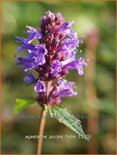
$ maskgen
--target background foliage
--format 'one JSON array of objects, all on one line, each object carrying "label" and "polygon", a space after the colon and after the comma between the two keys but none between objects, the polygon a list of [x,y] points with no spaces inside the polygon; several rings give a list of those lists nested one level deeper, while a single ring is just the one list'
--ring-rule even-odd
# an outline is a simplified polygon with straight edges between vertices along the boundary
[{"label": "background foliage", "polygon": [[[87,45],[86,41],[88,33],[92,31],[93,27],[97,29],[99,33],[98,34],[99,42],[96,51],[96,63],[95,88],[97,92],[97,102],[99,103],[94,103],[98,111],[99,119],[98,124],[98,128],[99,128],[96,141],[98,145],[97,148],[97,153],[115,153],[115,114],[116,116],[115,107],[115,83],[116,45],[115,40],[116,36],[115,31],[115,12],[116,8],[115,6],[115,2],[67,2],[54,1],[46,2],[7,2],[2,2],[2,77],[3,81],[2,90],[3,91],[2,96],[2,153],[35,153],[36,149],[37,139],[25,139],[25,135],[34,135],[38,134],[40,107],[36,104],[17,114],[13,114],[14,101],[16,97],[21,97],[25,96],[29,97],[36,96],[32,86],[26,86],[23,82],[23,78],[26,73],[21,72],[21,68],[16,66],[15,52],[18,46],[15,42],[14,35],[23,36],[22,32],[24,31],[26,25],[32,26],[37,28],[40,21],[40,17],[48,10],[55,12],[61,12],[66,20],[71,21],[75,21],[74,29],[77,31],[80,38],[84,38],[84,43],[80,46],[79,50],[84,51],[79,54],[84,56]],[[43,153],[56,153],[61,154],[74,153],[88,153],[88,142],[83,139],[79,139],[75,134],[66,127],[55,120],[48,117],[46,125],[45,135],[49,136],[50,135],[72,135],[72,138],[62,138],[44,139]],[[80,116],[79,117],[82,122],[82,126],[87,134],[87,119],[88,115],[87,112],[88,106],[86,100],[86,96],[85,92],[86,86],[86,81],[84,77],[85,76],[79,77],[76,72],[70,72],[68,79],[72,81],[76,81],[76,89],[78,92],[78,96],[74,97],[65,98],[62,104],[66,106],[68,110],[76,116]],[[91,117],[95,117],[95,112]],[[86,117],[80,117],[85,115]],[[28,118],[32,116],[32,118]]]}]

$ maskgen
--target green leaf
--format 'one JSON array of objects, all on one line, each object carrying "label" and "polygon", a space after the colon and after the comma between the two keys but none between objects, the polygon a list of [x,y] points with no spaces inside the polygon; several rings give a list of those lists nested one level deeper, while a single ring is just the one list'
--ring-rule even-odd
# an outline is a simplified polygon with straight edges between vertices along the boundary
[{"label": "green leaf", "polygon": [[16,98],[14,108],[13,110],[14,112],[15,113],[24,109],[28,106],[35,103],[36,99],[35,101],[35,98]]},{"label": "green leaf", "polygon": [[81,124],[81,121],[73,115],[68,112],[67,109],[59,105],[55,105],[57,106],[49,107],[48,106],[48,110],[50,114],[50,116],[55,118],[61,123],[62,123],[75,132],[80,136],[85,139],[89,140],[83,131]]}]

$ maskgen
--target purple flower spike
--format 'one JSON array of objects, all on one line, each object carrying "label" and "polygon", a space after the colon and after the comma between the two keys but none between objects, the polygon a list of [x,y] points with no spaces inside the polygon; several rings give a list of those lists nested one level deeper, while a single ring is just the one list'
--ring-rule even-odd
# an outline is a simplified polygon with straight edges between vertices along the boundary
[{"label": "purple flower spike", "polygon": [[[74,85],[76,85],[72,82],[68,82],[64,80],[65,76],[69,73],[69,70],[77,70],[79,75],[83,75],[84,71],[84,69],[87,65],[86,60],[83,58],[76,58],[76,53],[77,53],[80,42],[76,32],[74,32],[73,28],[74,22],[66,22],[62,16],[60,12],[55,14],[49,11],[47,11],[45,15],[41,18],[41,21],[38,30],[30,26],[26,26],[26,28],[27,38],[16,37],[16,40],[20,46],[18,48],[16,54],[17,61],[17,65],[22,65],[23,67],[23,71],[25,72],[34,70],[37,74],[37,77],[35,78],[32,73],[29,73],[24,79],[25,82],[29,84],[32,83],[34,84],[34,89],[38,94],[38,101],[39,101],[43,104],[53,105],[61,102],[62,97],[70,96],[74,96],[78,94],[77,93],[73,91]],[[51,81],[52,85],[51,90],[48,96],[47,95],[46,90],[46,86],[49,81]],[[28,53],[24,56],[19,56],[19,53],[23,51],[24,49]],[[32,43],[36,40],[37,44]]]}]

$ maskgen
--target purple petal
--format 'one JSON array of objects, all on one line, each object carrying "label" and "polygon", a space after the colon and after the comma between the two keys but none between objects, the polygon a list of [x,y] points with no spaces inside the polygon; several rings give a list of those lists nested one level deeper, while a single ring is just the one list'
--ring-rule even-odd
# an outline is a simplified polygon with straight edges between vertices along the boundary
[{"label": "purple petal", "polygon": [[35,46],[35,51],[31,51],[31,52],[26,55],[28,56],[23,57],[19,57],[17,63],[17,65],[23,65],[24,67],[24,69],[22,70],[26,71],[30,70],[37,67],[37,66],[42,65],[46,62],[45,60],[45,56],[47,53],[47,49],[46,49],[44,44],[40,45]]},{"label": "purple petal", "polygon": [[37,45],[36,48],[36,54],[35,61],[37,65],[41,65],[45,63],[46,62],[45,57],[45,56],[48,52],[47,49],[46,49],[44,44],[40,45]]},{"label": "purple petal", "polygon": [[57,86],[58,86],[59,91],[57,96],[60,97],[70,96],[74,96],[77,95],[77,92],[75,92],[74,93],[73,88],[75,84],[74,82],[67,82],[67,80],[63,80],[59,81]]},{"label": "purple petal", "polygon": [[24,82],[28,83],[27,84],[31,83],[35,81],[35,78],[33,74],[31,73],[30,73],[24,78]]},{"label": "purple petal", "polygon": [[16,38],[18,43],[22,45],[20,46],[19,46],[16,52],[16,58],[17,56],[21,51],[25,49],[29,52],[30,50],[34,50],[35,48],[36,47],[32,44],[25,44],[24,41],[26,39],[22,38],[21,38],[17,36],[14,38]]},{"label": "purple petal", "polygon": [[77,39],[73,39],[68,38],[64,39],[61,43],[61,46],[58,48],[57,53],[61,55],[60,56],[62,57],[62,60],[66,60],[71,57],[75,57],[77,48],[79,44],[79,40]]},{"label": "purple petal", "polygon": [[[33,27],[27,26],[26,29],[27,27],[28,38],[23,38],[25,37],[21,38],[17,36],[15,37],[18,43],[19,43],[23,45],[27,45],[28,43],[28,45],[32,43],[31,42],[35,39],[41,39],[43,35],[42,35],[41,31],[34,29]],[[25,47],[24,46],[24,48],[25,48]]]},{"label": "purple petal", "polygon": [[36,66],[36,62],[35,64],[34,60],[29,59],[25,57],[20,57],[19,59],[18,57],[17,65],[23,65],[24,66],[23,71],[28,72],[26,71],[30,70]]},{"label": "purple petal", "polygon": [[67,80],[62,80],[58,81],[58,82],[51,91],[50,94],[50,99],[51,97],[50,101],[52,99],[64,97],[69,96],[73,96],[77,95],[77,92],[74,92],[73,90],[75,83],[73,82],[67,82]]},{"label": "purple petal", "polygon": [[59,27],[58,32],[64,31],[69,29],[73,26],[74,22],[65,22]]},{"label": "purple petal", "polygon": [[77,92],[74,92],[69,89],[65,89],[61,91],[58,95],[60,97],[75,96],[77,95]]},{"label": "purple petal", "polygon": [[86,63],[84,58],[80,57],[80,58],[65,65],[64,68],[69,69],[77,69],[79,74],[80,75],[84,74],[84,67],[88,66],[87,65],[87,63]]},{"label": "purple petal", "polygon": [[24,41],[25,44],[29,44],[35,39],[41,39],[43,35],[42,35],[41,31],[37,31],[35,28],[28,26],[26,26],[28,35],[28,38],[25,38]]},{"label": "purple petal", "polygon": [[19,46],[16,52],[16,58],[17,56],[24,48],[23,46]]},{"label": "purple petal", "polygon": [[70,29],[66,31],[66,35],[67,35],[72,39],[78,39],[77,34],[77,33],[72,30],[74,29]]},{"label": "purple petal", "polygon": [[50,72],[52,76],[53,77],[57,76],[57,74],[62,70],[61,66],[62,68],[62,63],[61,65],[60,61],[56,60],[51,64],[51,72]]},{"label": "purple petal", "polygon": [[68,67],[66,65],[74,61],[75,61],[75,56],[76,52],[74,52],[73,56],[69,58],[64,61],[61,62],[64,67],[65,65],[66,69]]},{"label": "purple petal", "polygon": [[42,81],[38,80],[38,81],[35,86],[34,88],[35,92],[40,93],[41,92],[45,93],[46,91],[45,83]]}]

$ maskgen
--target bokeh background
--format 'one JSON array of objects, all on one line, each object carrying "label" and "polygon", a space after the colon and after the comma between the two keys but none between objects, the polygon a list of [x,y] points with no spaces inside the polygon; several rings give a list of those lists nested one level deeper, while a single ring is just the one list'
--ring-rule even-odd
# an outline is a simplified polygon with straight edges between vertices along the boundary
[{"label": "bokeh background", "polygon": [[77,71],[71,71],[67,79],[76,82],[76,89],[78,92],[78,96],[74,97],[64,98],[62,104],[67,107],[68,110],[82,121],[82,126],[86,134],[91,134],[92,136],[90,142],[78,138],[76,134],[56,120],[48,118],[46,124],[45,135],[69,135],[73,138],[53,139],[44,139],[43,153],[54,153],[63,154],[72,153],[76,154],[85,153],[115,153],[115,120],[116,116],[115,93],[116,47],[115,38],[116,40],[115,28],[116,30],[115,16],[116,8],[115,1],[105,2],[66,2],[57,1],[33,2],[29,1],[21,2],[16,1],[12,2],[4,1],[2,4],[2,73],[2,153],[6,154],[23,154],[36,153],[37,139],[25,139],[25,135],[37,135],[38,133],[39,121],[40,107],[36,104],[16,114],[13,113],[14,102],[16,97],[30,96],[34,96],[36,95],[33,90],[33,86],[26,86],[23,82],[23,78],[26,74],[21,71],[21,67],[16,66],[15,52],[18,46],[15,41],[14,36],[17,35],[22,37],[26,25],[32,26],[38,28],[41,16],[44,15],[47,10],[54,12],[61,12],[67,21],[75,21],[74,29],[78,32],[78,36],[83,42],[80,46],[78,56],[84,56],[89,59],[89,64],[84,75],[80,77],[77,75]]}]

